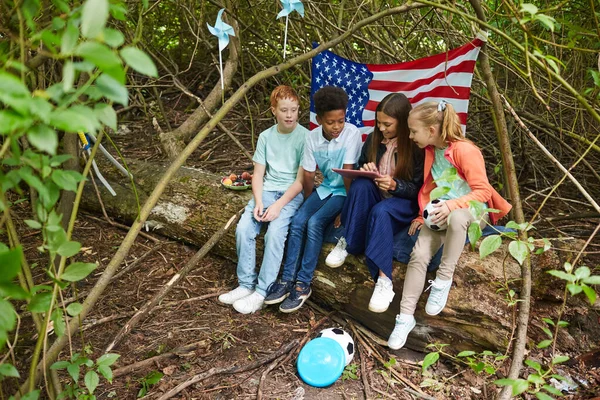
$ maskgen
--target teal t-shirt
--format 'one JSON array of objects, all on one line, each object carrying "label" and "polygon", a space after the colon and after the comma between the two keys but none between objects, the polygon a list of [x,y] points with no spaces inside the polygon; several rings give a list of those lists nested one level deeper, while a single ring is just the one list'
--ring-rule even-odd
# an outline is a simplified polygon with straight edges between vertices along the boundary
[{"label": "teal t-shirt", "polygon": [[278,133],[277,124],[264,131],[260,134],[253,159],[254,162],[265,166],[265,172],[263,190],[268,191],[286,191],[296,178],[299,166],[303,156],[305,142],[308,130],[299,124],[290,134],[284,134]]},{"label": "teal t-shirt", "polygon": [[446,187],[450,188],[450,191],[440,198],[446,200],[459,198],[471,192],[472,191],[468,183],[457,175],[453,176],[451,181],[444,180],[436,181],[441,177],[442,177],[445,171],[451,168],[454,168],[452,164],[446,159],[444,155],[446,148],[442,149],[435,148],[435,156],[431,171],[433,179],[438,187]]}]

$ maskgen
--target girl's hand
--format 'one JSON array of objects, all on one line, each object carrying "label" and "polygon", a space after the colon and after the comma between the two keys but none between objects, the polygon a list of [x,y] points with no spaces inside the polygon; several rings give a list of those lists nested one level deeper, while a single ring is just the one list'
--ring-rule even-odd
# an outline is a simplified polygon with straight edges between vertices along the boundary
[{"label": "girl's hand", "polygon": [[269,222],[275,220],[280,214],[281,208],[282,208],[278,202],[275,202],[270,206],[266,209],[262,217],[262,221],[265,222]]},{"label": "girl's hand", "polygon": [[341,225],[341,214],[338,214],[336,218],[335,219],[333,224],[334,228],[339,228]]},{"label": "girl's hand", "polygon": [[396,183],[392,176],[388,175],[385,175],[378,178],[375,178],[374,180],[377,186],[382,190],[395,190],[396,188]]},{"label": "girl's hand", "polygon": [[437,225],[443,225],[447,223],[447,220],[450,213],[451,212],[447,204],[445,202],[439,203],[434,205],[434,211],[430,214],[432,215],[431,222]]},{"label": "girl's hand", "polygon": [[422,225],[422,223],[421,222],[417,220],[413,220],[409,228],[408,234],[412,236],[413,235],[419,230],[421,229]]},{"label": "girl's hand", "polygon": [[256,201],[255,207],[254,207],[253,211],[253,215],[255,219],[255,220],[260,222],[262,221],[263,213],[263,206],[262,201]]},{"label": "girl's hand", "polygon": [[360,170],[363,171],[378,172],[377,166],[372,162],[368,162],[370,163],[365,163],[361,168],[360,166]]}]

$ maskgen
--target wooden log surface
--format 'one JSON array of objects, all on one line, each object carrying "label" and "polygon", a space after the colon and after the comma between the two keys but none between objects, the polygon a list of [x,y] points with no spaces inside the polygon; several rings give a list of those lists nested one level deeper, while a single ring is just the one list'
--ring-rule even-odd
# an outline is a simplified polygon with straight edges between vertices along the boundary
[{"label": "wooden log surface", "polygon": [[[512,330],[513,308],[507,305],[505,290],[498,292],[501,282],[512,281],[511,288],[518,292],[519,265],[508,255],[506,242],[499,250],[482,261],[477,253],[466,248],[460,259],[446,308],[440,315],[433,317],[426,315],[424,311],[427,293],[422,295],[416,313],[417,326],[410,335],[406,346],[421,351],[428,343],[446,343],[453,350],[501,350],[506,348]],[[148,220],[147,227],[156,233],[200,247],[235,213],[251,199],[251,191],[233,191],[220,186],[220,176],[197,169],[183,167],[170,184]],[[367,306],[374,286],[362,256],[348,256],[344,266],[336,269],[326,267],[323,260],[334,245],[325,243],[313,281],[313,300],[328,307],[342,311],[385,338],[391,333],[399,306],[406,265],[395,261],[394,276],[395,298],[387,312],[379,314],[368,311]],[[533,344],[544,338],[542,317],[552,318],[556,315],[564,285],[543,271],[550,269],[560,269],[564,261],[563,256],[572,252],[549,251],[533,258],[534,296],[533,310],[538,311],[531,324],[530,335]],[[589,350],[594,344],[592,338],[599,329],[598,319],[582,308],[583,302],[574,301],[564,319],[577,321],[559,335],[559,347],[565,351]],[[109,215],[116,219],[127,222],[135,219],[138,207],[130,183],[107,165],[102,165],[102,171],[118,194],[112,197],[104,188],[100,187],[103,203]],[[128,160],[128,165],[135,178],[140,205],[152,190],[167,165]],[[212,253],[236,261],[235,232],[231,230],[213,248]],[[94,212],[100,212],[100,205],[91,183],[84,192],[83,207]],[[555,246],[576,248],[576,243],[560,241]],[[257,255],[260,261],[262,243],[259,239]],[[434,274],[428,274],[428,279],[434,279]]]}]

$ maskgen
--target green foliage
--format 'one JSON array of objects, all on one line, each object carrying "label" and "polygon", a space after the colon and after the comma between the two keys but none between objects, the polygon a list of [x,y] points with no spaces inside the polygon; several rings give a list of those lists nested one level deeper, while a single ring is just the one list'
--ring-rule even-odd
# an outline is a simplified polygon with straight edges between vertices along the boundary
[{"label": "green foliage", "polygon": [[[81,399],[95,399],[94,393],[100,382],[100,376],[104,377],[111,384],[113,376],[111,367],[118,359],[121,355],[109,353],[105,354],[99,358],[95,362],[86,356],[91,352],[89,349],[84,349],[84,354],[78,353],[73,354],[69,361],[58,361],[51,365],[50,369],[57,370],[66,370],[72,381],[62,394],[62,398],[83,400]],[[83,368],[83,386],[80,385],[80,377],[82,373]]]},{"label": "green foliage", "polygon": [[357,372],[358,370],[358,364],[356,363],[352,363],[347,365],[342,373],[342,381],[344,381],[348,379],[357,380],[358,380]]},{"label": "green foliage", "polygon": [[142,386],[137,395],[138,398],[144,397],[148,392],[151,386],[156,384],[161,380],[164,374],[158,371],[152,371],[143,378],[139,380]]}]

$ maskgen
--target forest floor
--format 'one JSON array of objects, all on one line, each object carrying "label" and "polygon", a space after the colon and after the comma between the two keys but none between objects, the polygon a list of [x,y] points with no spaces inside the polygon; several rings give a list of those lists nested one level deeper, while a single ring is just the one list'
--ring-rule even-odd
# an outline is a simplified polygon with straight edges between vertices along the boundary
[{"label": "forest floor", "polygon": [[[297,374],[295,363],[299,345],[272,361],[263,361],[290,343],[315,337],[320,329],[338,326],[345,316],[330,313],[310,304],[295,313],[284,315],[272,306],[251,315],[242,315],[217,301],[216,296],[236,286],[235,265],[232,261],[209,255],[157,306],[149,317],[138,324],[113,351],[122,355],[114,367],[115,379],[111,385],[102,379],[97,394],[98,399],[134,399],[144,395],[154,400],[178,385],[196,377],[197,381],[171,398],[178,399],[359,399],[372,398],[413,399],[491,399],[497,388],[492,382],[505,376],[507,363],[497,363],[494,374],[476,373],[466,366],[443,359],[423,375],[418,364],[426,355],[406,349],[394,352],[372,340],[357,345],[359,351],[341,378],[330,387],[319,389],[305,384]],[[93,360],[100,356],[126,321],[150,299],[186,263],[197,250],[184,244],[169,241],[152,233],[153,240],[140,236],[120,269],[131,268],[110,285],[82,325],[81,334],[72,334],[73,344],[63,352],[61,359],[66,359],[70,352],[86,351]],[[98,261],[100,268],[87,280],[77,285],[78,298],[84,298],[124,238],[126,231],[112,225],[103,218],[81,213],[75,226],[74,239],[82,243],[83,251],[77,257],[88,262]],[[215,133],[205,139],[206,144],[198,149],[187,165],[202,168],[225,175],[251,169],[251,164],[227,138]],[[588,399],[600,394],[595,388],[600,387],[600,356],[585,355],[560,368],[560,373],[571,378],[578,386],[577,394],[564,391],[567,399]],[[159,143],[147,127],[128,126],[130,131],[148,133],[138,138],[139,146],[119,135],[113,136],[126,156],[149,160],[161,159]],[[594,224],[571,221],[554,227],[548,223],[543,227],[551,235],[589,235]],[[27,233],[25,225],[20,224],[28,260],[43,262],[36,250],[41,237]],[[534,347],[528,356],[543,360],[547,355]],[[36,268],[36,282],[47,282],[47,277],[41,268]],[[28,358],[32,347],[23,342],[22,355]],[[591,247],[596,258],[589,260],[598,266],[598,247]],[[227,371],[235,367],[242,369],[248,366],[256,367],[243,372]],[[392,376],[392,368],[403,377],[404,383]],[[20,206],[24,216],[29,205],[23,202]],[[243,143],[249,143],[249,136],[243,136]],[[375,355],[388,362],[383,364]],[[424,392],[416,393],[412,386]],[[65,373],[63,383],[69,382]],[[532,210],[536,203],[530,200]]]}]

